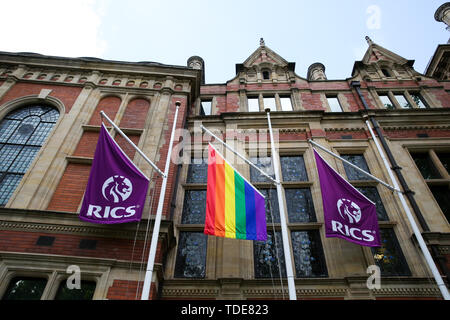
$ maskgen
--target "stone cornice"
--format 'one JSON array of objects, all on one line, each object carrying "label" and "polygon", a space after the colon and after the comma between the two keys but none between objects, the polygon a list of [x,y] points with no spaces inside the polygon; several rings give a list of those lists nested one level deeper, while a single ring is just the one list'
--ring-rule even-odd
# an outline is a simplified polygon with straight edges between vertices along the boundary
[{"label": "stone cornice", "polygon": [[[35,232],[56,233],[77,234],[87,236],[127,239],[133,239],[144,240],[146,231],[145,228],[146,223],[141,223],[137,231],[137,223],[133,223],[113,225],[105,225],[88,223],[79,220],[78,214],[74,213],[47,211],[28,210],[24,209],[0,208],[0,230],[9,230]],[[165,237],[169,247],[174,239],[173,228],[173,223],[164,219],[161,223],[160,236]]]},{"label": "stone cornice", "polygon": [[[328,298],[326,297],[346,298],[351,297],[352,288],[361,284],[365,289],[366,276],[360,277],[338,279],[340,278],[322,278],[296,279],[296,293],[299,298]],[[365,290],[366,298],[372,297],[440,297],[439,289],[431,283],[428,278],[420,278],[406,277],[396,278],[382,277],[381,282],[381,289],[375,290]],[[220,279],[215,280],[199,279],[165,279],[162,291],[162,298],[183,298],[194,297],[215,298],[220,297],[225,294],[227,281]],[[288,291],[287,284],[285,284],[284,291],[281,289],[279,279],[259,279],[247,280],[235,278],[237,279],[226,279],[235,285],[234,294],[243,298],[252,298],[268,299],[279,298],[283,296],[288,297]],[[272,281],[276,281],[275,287]]]},{"label": "stone cornice", "polygon": [[383,130],[448,130],[450,129],[450,125],[424,125],[402,126],[398,125],[400,126],[382,126]]}]

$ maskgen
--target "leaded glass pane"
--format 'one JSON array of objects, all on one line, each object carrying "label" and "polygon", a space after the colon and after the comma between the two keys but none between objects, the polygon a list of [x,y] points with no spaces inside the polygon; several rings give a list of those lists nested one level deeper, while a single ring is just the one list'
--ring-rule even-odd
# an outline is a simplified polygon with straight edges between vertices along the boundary
[{"label": "leaded glass pane", "polygon": [[48,136],[59,116],[58,110],[52,107],[35,105],[16,110],[8,114],[0,123],[0,206],[6,204],[9,198],[14,191],[19,182]]},{"label": "leaded glass pane", "polygon": [[285,189],[286,200],[289,222],[315,222],[316,220],[314,207],[311,192],[309,188],[304,188],[294,189],[288,188],[290,189]]},{"label": "leaded glass pane", "polygon": [[19,145],[8,145],[0,144],[0,172],[7,171],[10,166],[16,158],[17,156],[20,152],[23,147]]},{"label": "leaded glass pane", "polygon": [[259,190],[265,197],[266,222],[268,224],[273,222],[274,223],[280,223],[280,218],[278,201],[276,189],[261,189]]},{"label": "leaded glass pane", "polygon": [[24,174],[28,168],[31,163],[28,159],[34,159],[35,155],[36,155],[40,148],[38,147],[24,146],[21,151],[17,156],[13,164],[9,167],[9,172],[20,173]]},{"label": "leaded glass pane", "polygon": [[11,280],[7,289],[5,293],[2,298],[2,300],[40,300],[41,297],[46,285],[47,280],[43,278],[20,277],[16,277]]},{"label": "leaded glass pane", "polygon": [[16,129],[17,127],[20,123],[21,122],[17,120],[13,120],[5,119],[0,123],[0,143],[6,143],[11,135]]},{"label": "leaded glass pane", "polygon": [[8,143],[21,144],[27,144],[27,142],[30,137],[33,133],[35,129],[39,124],[40,120],[40,118],[36,116],[32,116],[32,117],[25,118],[14,132],[10,138],[9,137]]},{"label": "leaded glass pane", "polygon": [[381,271],[381,275],[386,276],[407,276],[411,275],[411,273],[405,259],[393,229],[381,228],[380,231],[380,235],[382,246],[375,248],[371,248],[374,255],[375,262],[379,266]]},{"label": "leaded glass pane", "polygon": [[207,174],[208,166],[206,162],[205,161],[204,163],[202,159],[193,159],[191,164],[189,164],[188,172],[186,182],[189,183],[206,183],[207,181]]},{"label": "leaded glass pane", "polygon": [[377,217],[379,221],[388,221],[389,219],[382,201],[376,187],[356,187],[356,189],[366,196],[369,199],[375,203],[376,207]]},{"label": "leaded glass pane", "polygon": [[95,291],[96,285],[96,281],[90,281],[80,280],[80,289],[72,288],[74,289],[69,289],[66,284],[66,281],[62,281],[59,286],[58,290],[54,299],[57,300],[92,300]]},{"label": "leaded glass pane", "polygon": [[41,122],[38,126],[35,132],[30,138],[27,143],[27,144],[31,145],[35,145],[42,146],[44,143],[49,133],[52,129],[54,125],[54,123],[45,123]]},{"label": "leaded glass pane", "polygon": [[23,175],[11,174],[2,174],[0,177],[0,205],[5,205],[12,194],[21,180]]},{"label": "leaded glass pane", "polygon": [[254,264],[255,278],[275,278],[280,277],[280,271],[281,273],[281,277],[286,277],[285,264],[281,234],[280,232],[275,232],[275,237],[273,231],[267,231],[267,239],[265,242],[259,241],[253,241],[254,255]]},{"label": "leaded glass pane", "polygon": [[[361,154],[350,154],[348,155],[341,155],[342,158],[346,160],[355,165],[361,169],[369,173],[370,173],[368,166],[363,155]],[[344,164],[344,168],[346,172],[347,178],[350,180],[371,180],[371,178],[354,168],[345,163],[342,164]]]},{"label": "leaded glass pane", "polygon": [[[271,157],[251,157],[250,161],[267,174],[272,177],[274,177],[274,170],[272,164]],[[270,182],[270,180],[263,175],[261,173],[251,166],[250,167],[250,176],[251,182]]]},{"label": "leaded glass pane", "polygon": [[292,231],[291,234],[292,244],[296,273],[297,277],[327,277],[327,271],[323,251],[319,233],[318,231]]},{"label": "leaded glass pane", "polygon": [[416,164],[424,179],[437,179],[441,178],[441,177],[438,171],[434,165],[428,153],[415,153],[411,154]]},{"label": "leaded glass pane", "polygon": [[207,240],[207,236],[200,232],[180,232],[174,276],[181,278],[204,278],[206,273],[206,258]]},{"label": "leaded glass pane", "polygon": [[205,220],[206,206],[206,190],[186,190],[185,193],[184,203],[183,207],[182,222],[184,224],[203,224]]},{"label": "leaded glass pane", "polygon": [[283,181],[307,181],[308,179],[305,165],[304,161],[303,156],[281,156],[280,159],[282,173]]},{"label": "leaded glass pane", "polygon": [[432,186],[434,187],[430,187],[430,189],[434,197],[445,216],[448,222],[450,223],[450,191],[448,187],[449,186]]}]

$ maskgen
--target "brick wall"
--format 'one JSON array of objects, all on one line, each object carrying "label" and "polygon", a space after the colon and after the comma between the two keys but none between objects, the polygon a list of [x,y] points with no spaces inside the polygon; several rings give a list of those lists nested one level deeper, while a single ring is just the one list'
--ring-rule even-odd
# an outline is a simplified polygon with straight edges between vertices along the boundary
[{"label": "brick wall", "polygon": [[150,105],[148,101],[144,99],[135,99],[130,101],[127,107],[120,123],[120,127],[125,128],[135,128],[140,129],[144,128],[145,120],[146,120]]},{"label": "brick wall", "polygon": [[77,212],[78,207],[81,202],[87,183],[91,166],[86,164],[68,163],[64,173],[57,187],[46,210],[72,212]]},{"label": "brick wall", "polygon": [[66,113],[68,113],[79,95],[82,89],[81,87],[77,87],[60,85],[36,84],[30,83],[22,83],[18,82],[13,86],[9,90],[0,101],[0,105],[17,98],[32,95],[38,95],[42,89],[52,89],[50,96],[59,99],[65,105]]},{"label": "brick wall", "polygon": [[99,125],[101,124],[101,120],[100,111],[104,111],[108,117],[113,121],[115,117],[121,103],[121,99],[117,97],[113,96],[109,96],[100,100],[95,109],[88,124],[91,125]]}]

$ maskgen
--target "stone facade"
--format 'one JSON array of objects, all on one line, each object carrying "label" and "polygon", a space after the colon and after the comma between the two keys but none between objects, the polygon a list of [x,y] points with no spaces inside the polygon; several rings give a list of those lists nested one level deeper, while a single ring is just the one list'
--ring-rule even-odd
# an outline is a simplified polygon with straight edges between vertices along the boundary
[{"label": "stone facade", "polygon": [[[14,191],[0,210],[0,298],[4,296],[12,279],[19,277],[43,278],[47,281],[41,299],[55,299],[58,288],[68,277],[67,266],[79,266],[83,280],[96,282],[93,299],[140,299],[150,238],[161,180],[148,164],[118,135],[111,131],[117,142],[144,173],[152,177],[142,222],[121,225],[98,225],[81,222],[78,215],[100,128],[100,110],[105,111],[143,152],[162,169],[165,163],[176,101],[182,102],[176,128],[187,128],[174,144],[178,152],[182,142],[190,141],[183,150],[184,163],[171,163],[152,285],[152,299],[282,299],[288,297],[286,278],[281,276],[283,269],[271,264],[267,274],[266,260],[260,260],[257,254],[264,244],[256,244],[250,241],[203,236],[202,193],[206,188],[202,163],[190,159],[201,159],[211,138],[200,129],[202,123],[247,157],[270,157],[265,109],[270,108],[282,170],[283,199],[288,209],[288,227],[294,265],[296,291],[299,299],[440,299],[440,293],[424,261],[397,196],[375,181],[351,177],[351,172],[339,161],[323,153],[324,158],[356,187],[379,195],[376,202],[380,209],[379,223],[386,244],[382,251],[376,251],[334,238],[325,238],[321,193],[309,138],[343,156],[363,161],[372,174],[387,182],[389,177],[366,125],[366,119],[375,118],[402,174],[417,207],[410,203],[435,261],[446,281],[450,264],[450,230],[448,209],[436,195],[449,192],[450,180],[448,162],[450,131],[450,102],[447,79],[435,76],[434,71],[422,74],[413,69],[413,61],[401,57],[369,39],[367,52],[361,61],[356,61],[349,79],[327,80],[322,63],[312,64],[305,79],[295,72],[295,63],[283,59],[261,39],[259,47],[242,63],[236,64],[236,77],[222,84],[204,84],[205,62],[198,56],[190,57],[185,67],[149,62],[134,63],[87,58],[64,58],[32,54],[0,53],[0,121],[13,111],[29,105],[50,105],[58,110],[59,118]],[[372,265],[382,266],[381,288],[369,290],[367,268]],[[248,165],[225,152],[225,156],[249,180],[254,179]],[[438,171],[438,176],[423,176],[420,159],[425,159]],[[268,229],[276,243],[280,222],[273,217]],[[301,158],[304,178],[288,179],[290,172],[296,172]],[[269,194],[274,185],[258,180],[255,185]],[[306,199],[310,218],[298,219],[304,210],[299,198]],[[443,56],[431,60],[447,73]],[[51,245],[40,244],[41,237],[53,238]],[[266,256],[273,252],[274,243],[263,248]]]}]

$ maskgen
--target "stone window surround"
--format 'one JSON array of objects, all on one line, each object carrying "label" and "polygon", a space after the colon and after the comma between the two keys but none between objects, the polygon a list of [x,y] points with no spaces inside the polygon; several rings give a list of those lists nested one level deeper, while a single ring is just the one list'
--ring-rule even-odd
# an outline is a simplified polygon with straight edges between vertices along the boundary
[{"label": "stone window surround", "polygon": [[[44,254],[30,254],[8,253],[1,253],[2,258],[0,265],[0,301],[5,293],[10,283],[13,278],[22,276],[26,277],[45,278],[47,281],[41,300],[53,300],[57,293],[60,283],[70,277],[74,273],[67,273],[66,270],[71,265],[76,265],[80,267],[81,273],[81,280],[96,281],[96,288],[93,296],[93,300],[106,298],[107,281],[110,271],[110,267],[106,266],[100,266],[96,258],[74,258],[69,260],[65,257],[55,258],[53,255],[51,258]],[[73,263],[68,261],[73,260]]]},{"label": "stone window surround", "polygon": [[282,107],[281,98],[285,98],[290,97],[291,101],[292,110],[295,110],[292,92],[287,93],[277,92],[273,93],[273,92],[260,92],[255,94],[247,93],[246,96],[244,110],[242,110],[242,105],[241,107],[241,111],[246,112],[250,112],[248,109],[248,99],[253,98],[258,98],[259,106],[259,112],[264,112],[265,110],[264,102],[264,98],[275,98],[276,110],[277,111],[286,111],[282,109]]},{"label": "stone window surround", "polygon": [[[406,146],[411,162],[416,169],[421,178],[424,182],[428,189],[431,197],[436,203],[437,208],[441,208],[440,207],[430,189],[431,186],[443,186],[447,185],[450,189],[450,175],[442,164],[437,154],[441,152],[450,152],[449,146],[432,145],[422,146],[414,145]],[[411,153],[428,153],[432,163],[441,176],[441,178],[433,179],[425,179],[420,172],[416,165],[413,157]],[[444,221],[446,220],[444,214],[441,210]],[[446,222],[450,225],[450,220]]]},{"label": "stone window surround", "polygon": [[373,91],[374,96],[376,96],[376,99],[374,99],[379,109],[386,109],[383,104],[379,96],[380,95],[387,95],[395,108],[401,110],[406,108],[402,108],[395,97],[395,95],[403,95],[409,104],[415,109],[423,109],[418,106],[414,101],[410,93],[417,94],[419,95],[423,103],[428,107],[431,105],[428,99],[425,97],[426,95],[423,90],[415,90],[407,89],[403,90],[395,89],[387,89],[385,90],[381,90]]}]

